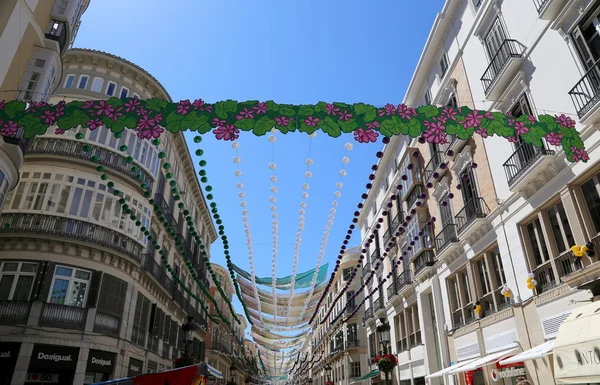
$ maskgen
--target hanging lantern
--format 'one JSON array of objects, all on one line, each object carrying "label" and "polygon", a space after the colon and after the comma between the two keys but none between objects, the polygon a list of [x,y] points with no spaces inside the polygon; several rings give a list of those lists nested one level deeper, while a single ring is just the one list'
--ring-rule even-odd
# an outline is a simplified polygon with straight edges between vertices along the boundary
[{"label": "hanging lantern", "polygon": [[501,294],[505,296],[503,297],[510,298],[512,295],[511,289],[506,286],[502,289]]},{"label": "hanging lantern", "polygon": [[578,258],[581,258],[585,253],[582,249],[582,247],[578,245],[575,245],[571,247],[571,251],[572,251],[574,256]]},{"label": "hanging lantern", "polygon": [[528,274],[527,283],[527,288],[530,290],[534,290],[537,285],[537,281],[533,278],[535,277],[534,274],[530,273]]}]

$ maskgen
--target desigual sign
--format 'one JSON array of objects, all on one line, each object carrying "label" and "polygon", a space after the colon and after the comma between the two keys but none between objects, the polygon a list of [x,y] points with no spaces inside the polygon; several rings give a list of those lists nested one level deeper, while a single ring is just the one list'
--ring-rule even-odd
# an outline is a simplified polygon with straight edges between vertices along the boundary
[{"label": "desigual sign", "polygon": [[65,369],[75,369],[79,355],[79,348],[62,346],[35,344],[33,350],[31,357],[31,366],[35,368],[46,369],[46,368]]},{"label": "desigual sign", "polygon": [[103,373],[112,373],[113,368],[116,356],[115,353],[108,352],[99,350],[90,349],[88,359],[87,370],[88,372]]},{"label": "desigual sign", "polygon": [[51,354],[46,354],[42,352],[39,352],[37,356],[38,361],[39,360],[44,360],[57,362],[62,361],[72,361],[73,359],[71,355],[67,355]]},{"label": "desigual sign", "polygon": [[502,370],[492,369],[491,373],[490,371],[490,376],[493,381],[496,382],[500,381],[501,379],[515,377],[520,376],[524,376],[525,374],[525,369],[523,368],[509,368],[511,369]]},{"label": "desigual sign", "polygon": [[112,360],[99,359],[95,357],[92,357],[91,362],[91,363],[96,364],[102,366],[111,366],[112,364]]}]

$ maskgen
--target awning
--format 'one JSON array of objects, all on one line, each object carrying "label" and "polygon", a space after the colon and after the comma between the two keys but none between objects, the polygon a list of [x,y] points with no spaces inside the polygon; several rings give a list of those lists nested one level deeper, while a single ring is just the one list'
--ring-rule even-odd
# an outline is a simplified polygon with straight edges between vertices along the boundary
[{"label": "awning", "polygon": [[569,384],[600,383],[600,326],[600,302],[596,302],[575,309],[561,325],[558,332],[553,352],[554,358],[554,376],[557,384]]},{"label": "awning", "polygon": [[352,384],[357,383],[364,380],[369,379],[376,377],[380,375],[380,371],[379,369],[375,369],[369,373],[359,378],[352,382],[350,383]]},{"label": "awning", "polygon": [[215,377],[222,379],[224,378],[221,372],[216,369],[207,363],[206,362],[206,366],[207,368],[209,373]]},{"label": "awning", "polygon": [[551,353],[554,346],[555,341],[551,340],[544,343],[533,348],[501,361],[500,362],[501,365],[508,365],[541,358]]},{"label": "awning", "polygon": [[449,374],[461,373],[475,370],[489,364],[494,363],[506,357],[510,356],[514,354],[516,349],[512,349],[508,351],[499,352],[491,354],[475,360],[468,364],[460,366],[454,367],[447,373]]},{"label": "awning", "polygon": [[425,378],[432,378],[441,377],[447,374],[452,370],[457,369],[462,366],[469,364],[479,359],[477,358],[457,363],[439,371],[429,375],[426,375]]}]

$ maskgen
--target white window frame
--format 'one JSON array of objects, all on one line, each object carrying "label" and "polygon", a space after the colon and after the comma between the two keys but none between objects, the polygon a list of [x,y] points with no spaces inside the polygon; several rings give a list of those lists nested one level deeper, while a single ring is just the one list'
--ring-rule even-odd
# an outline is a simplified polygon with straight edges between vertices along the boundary
[{"label": "white window frame", "polygon": [[[50,290],[48,294],[47,302],[51,304],[52,292],[57,278],[62,280],[66,280],[69,282],[67,287],[67,291],[65,301],[62,305],[78,307],[84,307],[87,305],[87,301],[89,294],[93,272],[88,270],[82,269],[76,267],[61,265],[56,265],[53,274]],[[87,285],[84,296],[80,306],[75,305],[71,304],[71,287],[75,282],[88,284]],[[58,268],[72,269],[71,277],[61,276],[57,276],[56,273]],[[81,271],[89,274],[89,279],[87,280],[75,277],[77,271]]]},{"label": "white window frame", "polygon": [[[0,282],[4,276],[14,276],[8,298],[9,301],[12,301],[14,297],[16,287],[18,283],[20,277],[24,276],[28,276],[33,277],[34,280],[31,285],[27,298],[29,299],[32,291],[35,284],[35,278],[40,264],[33,262],[21,261],[5,260],[0,265]],[[35,272],[21,272],[23,264],[33,265],[37,266]],[[17,271],[4,271],[4,266],[8,263],[17,263]]]},{"label": "white window frame", "polygon": [[[63,87],[64,88],[72,88],[75,81],[75,74],[69,74],[65,77],[65,81]],[[69,83],[70,80],[70,85]]]},{"label": "white window frame", "polygon": [[[450,65],[449,59],[447,54],[448,53],[444,52],[441,57],[439,62],[440,70],[440,78],[444,78],[444,77],[448,72]],[[444,69],[444,65],[445,63],[445,67]]]},{"label": "white window frame", "polygon": [[[122,86],[119,93],[119,98],[121,99],[129,97],[129,93],[130,91],[128,87]],[[126,91],[127,93],[125,97],[123,97],[123,91]]]},{"label": "white window frame", "polygon": [[134,92],[133,95],[134,98],[139,99],[140,99],[140,95],[138,93]]},{"label": "white window frame", "polygon": [[424,95],[424,99],[425,105],[430,105],[432,101],[432,98],[430,90],[427,90]]},{"label": "white window frame", "polygon": [[[115,96],[116,92],[116,91],[118,88],[118,86],[116,82],[108,80],[106,87],[105,94],[112,97],[113,96]],[[113,95],[108,93],[110,87],[110,85],[114,85]]]},{"label": "white window frame", "polygon": [[[90,91],[94,92],[98,92],[98,93],[102,92],[102,91],[104,84],[104,78],[100,77],[94,77],[91,84],[90,89]],[[100,85],[98,90],[94,89],[96,87],[94,87],[97,81],[100,81]]]},{"label": "white window frame", "polygon": [[[80,75],[77,82],[76,87],[78,89],[86,90],[89,82],[89,76],[87,75]],[[82,89],[81,84],[81,83],[83,79],[84,77],[86,80],[85,86]]]}]

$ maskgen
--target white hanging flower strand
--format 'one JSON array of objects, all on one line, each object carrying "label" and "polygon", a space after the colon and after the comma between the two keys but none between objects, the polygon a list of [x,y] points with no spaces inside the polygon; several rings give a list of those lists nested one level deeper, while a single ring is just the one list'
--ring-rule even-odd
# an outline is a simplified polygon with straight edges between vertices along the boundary
[{"label": "white hanging flower strand", "polygon": [[312,139],[316,136],[316,132],[310,135],[309,144],[308,156],[305,162],[306,164],[305,178],[302,187],[303,192],[299,212],[299,219],[294,248],[294,259],[292,271],[290,294],[288,301],[287,310],[286,325],[288,324],[289,318],[291,312],[292,302],[295,290],[295,284],[300,247],[302,239],[302,236],[305,224],[305,218],[307,202],[306,201],[309,195],[308,191],[310,187],[309,180],[312,176],[311,167],[313,164],[313,160],[311,157],[311,151]]},{"label": "white hanging flower strand", "polygon": [[238,180],[236,186],[239,190],[238,195],[240,199],[240,203],[242,210],[242,218],[247,242],[248,254],[252,283],[253,285],[254,297],[257,303],[257,308],[261,323],[263,321],[260,301],[257,288],[255,274],[253,256],[253,251],[252,240],[248,215],[247,203],[245,200],[245,196],[244,185],[241,178],[242,172],[240,167],[241,159],[239,156],[239,147],[240,145],[238,141],[234,141],[231,146],[235,151],[235,156],[232,161],[237,165],[237,169],[234,173]]},{"label": "white hanging flower strand", "polygon": [[278,190],[276,183],[277,182],[275,156],[275,143],[276,139],[275,135],[278,130],[273,129],[267,140],[272,143],[272,162],[268,165],[272,173],[270,180],[272,183],[270,190],[272,195],[269,198],[272,221],[273,246],[272,253],[272,278],[273,310],[273,322],[277,319],[278,308],[277,307],[276,276],[276,266],[278,251],[278,216],[276,202],[276,194]]},{"label": "white hanging flower strand", "polygon": [[304,315],[314,291],[318,274],[326,249],[328,242],[330,231],[334,221],[339,199],[341,195],[341,190],[343,187],[342,179],[347,175],[346,164],[348,164],[350,160],[348,154],[353,148],[352,142],[347,142],[345,145],[345,153],[342,159],[342,167],[339,173],[338,183],[337,181],[336,185],[337,190],[334,193],[334,199],[332,202],[327,224],[325,228],[321,246],[318,256],[315,272],[313,276],[309,293],[305,301],[299,317],[301,320]]}]

